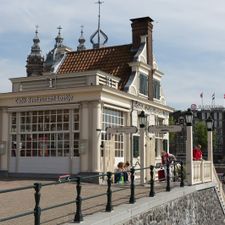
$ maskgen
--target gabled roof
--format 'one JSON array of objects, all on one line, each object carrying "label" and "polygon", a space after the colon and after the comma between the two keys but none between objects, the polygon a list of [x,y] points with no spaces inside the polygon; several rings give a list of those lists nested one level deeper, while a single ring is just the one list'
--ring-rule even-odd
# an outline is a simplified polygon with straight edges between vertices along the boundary
[{"label": "gabled roof", "polygon": [[123,45],[121,46],[105,47],[101,48],[67,53],[65,58],[58,70],[56,74],[62,74],[78,72],[86,71],[91,70],[101,70],[112,75],[120,78],[119,89],[123,89],[131,74],[131,69],[128,63],[132,62],[136,52],[131,51],[132,45]]}]

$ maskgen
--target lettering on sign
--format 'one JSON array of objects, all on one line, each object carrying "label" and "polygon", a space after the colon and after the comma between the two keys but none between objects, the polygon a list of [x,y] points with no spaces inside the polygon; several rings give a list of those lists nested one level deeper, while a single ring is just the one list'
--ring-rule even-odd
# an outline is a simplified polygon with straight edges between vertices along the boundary
[{"label": "lettering on sign", "polygon": [[16,98],[16,100],[15,100],[17,104],[25,104],[36,103],[40,103],[57,102],[71,102],[73,100],[73,96],[69,94],[64,94],[66,95],[58,95],[42,97],[36,96],[38,97],[24,97]]},{"label": "lettering on sign", "polygon": [[127,134],[132,133],[137,133],[138,130],[137,127],[133,126],[125,126],[123,127],[107,127],[106,129],[106,133],[114,134],[117,133],[123,133]]},{"label": "lettering on sign", "polygon": [[148,128],[148,132],[153,133],[159,133],[174,132],[181,132],[182,130],[182,126],[180,125],[157,125],[159,126],[155,125],[157,126],[151,125],[153,126],[149,126]]}]

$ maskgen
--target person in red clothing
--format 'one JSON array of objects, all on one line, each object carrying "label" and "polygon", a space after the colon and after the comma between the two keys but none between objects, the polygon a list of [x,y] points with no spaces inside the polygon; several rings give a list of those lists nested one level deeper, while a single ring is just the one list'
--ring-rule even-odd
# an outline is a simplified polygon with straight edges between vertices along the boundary
[{"label": "person in red clothing", "polygon": [[162,165],[168,164],[167,163],[167,162],[171,163],[171,162],[176,160],[176,157],[172,154],[165,151],[162,151],[161,153]]},{"label": "person in red clothing", "polygon": [[193,150],[193,160],[202,160],[202,155],[201,146],[199,143]]}]

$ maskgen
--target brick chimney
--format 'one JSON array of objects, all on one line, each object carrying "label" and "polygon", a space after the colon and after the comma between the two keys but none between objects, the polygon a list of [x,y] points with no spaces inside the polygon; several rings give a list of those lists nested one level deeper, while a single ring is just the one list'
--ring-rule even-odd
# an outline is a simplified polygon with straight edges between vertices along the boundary
[{"label": "brick chimney", "polygon": [[141,41],[141,36],[143,35],[147,35],[147,58],[148,56],[147,63],[152,66],[153,58],[152,40],[152,36],[153,24],[152,25],[153,20],[149,17],[143,17],[141,18],[137,18],[131,19],[132,25],[131,23],[132,31],[132,40],[133,48],[135,49],[139,48]]},{"label": "brick chimney", "polygon": [[[153,20],[149,17],[143,17],[141,18],[137,18],[131,19],[132,25],[131,23],[132,31],[132,44],[133,49],[138,49],[141,43],[141,36],[143,35],[147,35],[147,41],[146,39],[147,45],[147,64],[149,64],[153,69],[153,52],[152,37],[153,23],[152,25]],[[149,100],[153,100],[153,71],[152,69],[149,73],[149,85],[148,83],[149,89]]]}]

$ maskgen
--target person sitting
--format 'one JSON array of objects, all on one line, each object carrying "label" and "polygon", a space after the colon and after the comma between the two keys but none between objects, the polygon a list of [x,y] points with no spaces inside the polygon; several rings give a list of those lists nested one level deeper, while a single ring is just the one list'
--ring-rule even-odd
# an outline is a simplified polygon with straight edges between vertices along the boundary
[{"label": "person sitting", "polygon": [[124,183],[128,182],[128,174],[125,168],[124,169],[125,164],[123,162],[119,162],[117,166],[117,169],[115,175],[115,183],[122,183],[126,182]]},{"label": "person sitting", "polygon": [[123,175],[123,171],[124,163],[123,162],[119,162],[117,165],[117,167],[115,175],[115,183],[119,183],[123,181],[124,179]]},{"label": "person sitting", "polygon": [[194,161],[198,160],[202,160],[202,155],[201,146],[199,143],[198,145],[194,147],[193,152],[193,160],[196,160]]},{"label": "person sitting", "polygon": [[126,163],[124,165],[124,170],[123,172],[124,176],[124,180],[126,184],[129,180],[130,175],[130,171],[131,167],[130,169],[130,164],[127,160]]}]

